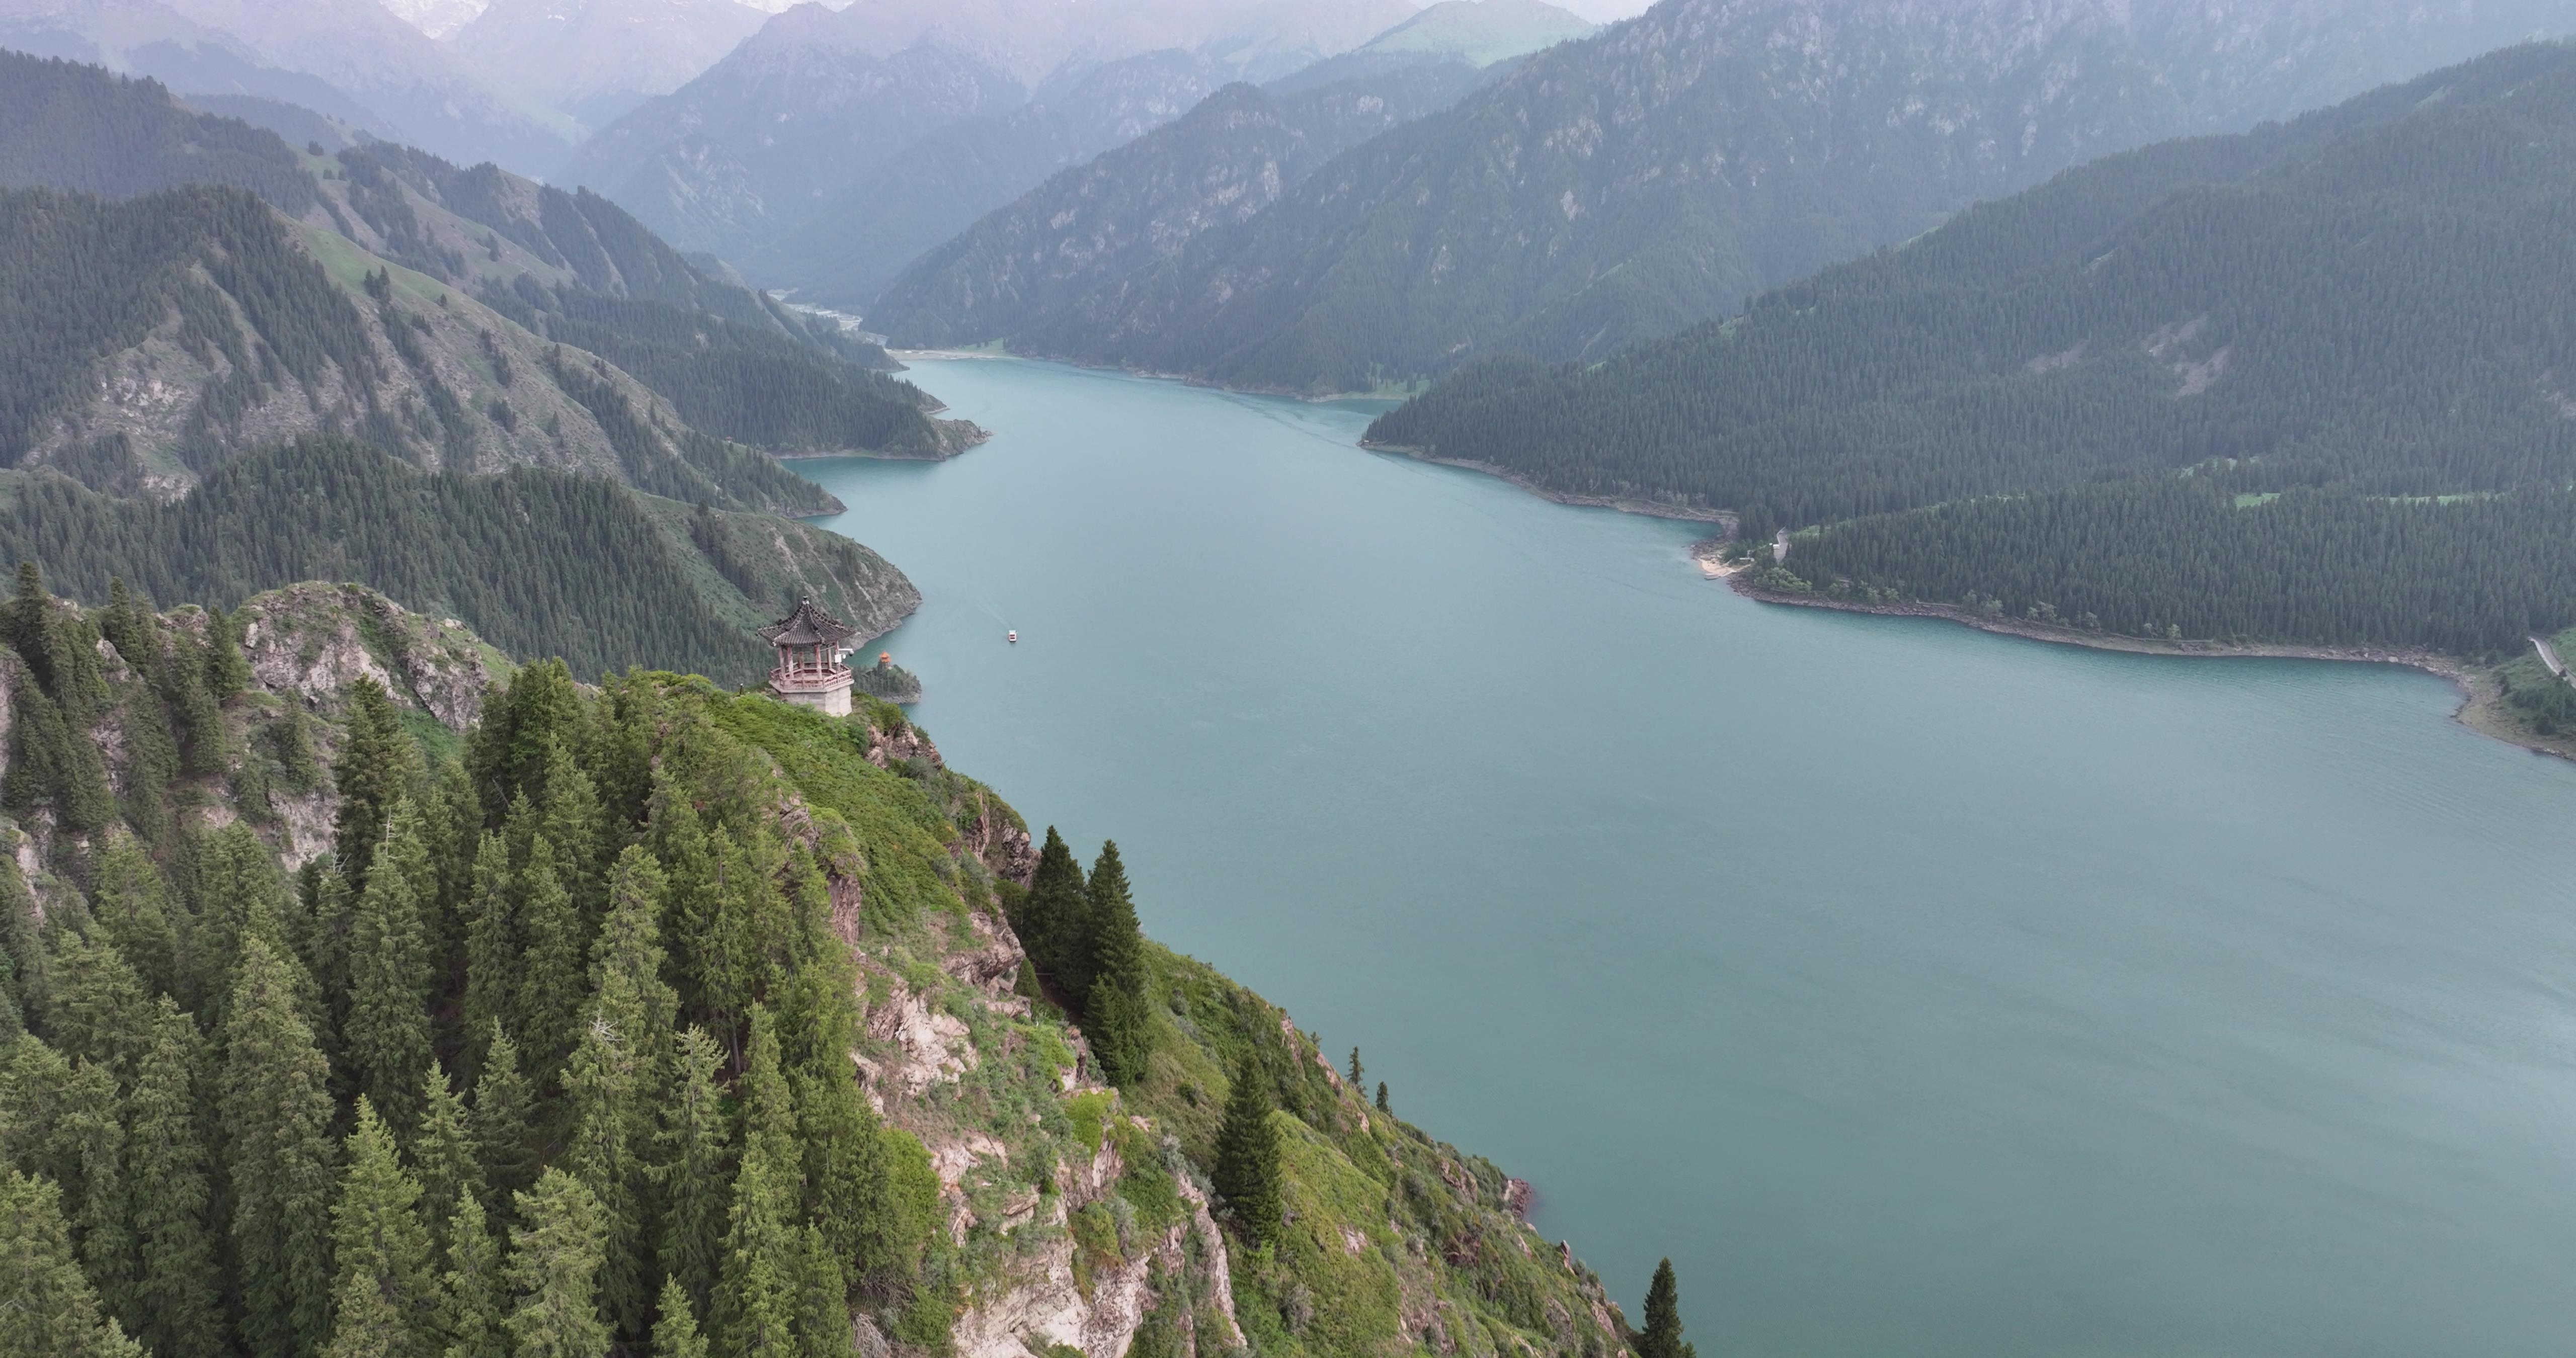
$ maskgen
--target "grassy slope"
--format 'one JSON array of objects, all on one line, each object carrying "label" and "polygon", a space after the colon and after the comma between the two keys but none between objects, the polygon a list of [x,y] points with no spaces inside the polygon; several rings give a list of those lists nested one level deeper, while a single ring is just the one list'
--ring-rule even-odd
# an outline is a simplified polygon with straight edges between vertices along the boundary
[{"label": "grassy slope", "polygon": [[[1178,1267],[1158,1261],[1139,1354],[1175,1331],[1219,1331],[1205,1253],[1188,1234],[1182,1179],[1203,1188],[1232,1069],[1249,1057],[1274,1081],[1287,1150],[1289,1233],[1268,1251],[1228,1250],[1230,1288],[1242,1328],[1259,1354],[1403,1354],[1430,1348],[1469,1353],[1621,1353],[1597,1278],[1566,1261],[1507,1210],[1503,1172],[1365,1104],[1279,1009],[1202,962],[1153,946],[1159,1016],[1148,1078],[1132,1092],[1061,1086],[1077,1037],[1051,1005],[968,980],[975,958],[1018,953],[998,915],[990,871],[964,846],[1025,825],[983,785],[920,760],[897,772],[870,763],[868,751],[907,737],[899,714],[881,704],[841,722],[759,697],[710,698],[724,727],[770,754],[830,836],[866,862],[857,947],[866,971],[872,1036],[889,1031],[886,1016],[910,1005],[962,1028],[948,1061],[969,1061],[911,1093],[882,1073],[876,1083],[892,1118],[934,1149],[989,1144],[960,1179],[953,1203],[972,1216],[949,1267],[958,1297],[996,1307],[1056,1255],[1068,1255],[1077,1286],[1093,1287],[1179,1236]],[[1079,1189],[1040,1193],[1050,1167],[1116,1163],[1113,1188],[1093,1199]],[[880,1072],[923,1067],[921,1052],[880,1036],[860,1055]]]}]

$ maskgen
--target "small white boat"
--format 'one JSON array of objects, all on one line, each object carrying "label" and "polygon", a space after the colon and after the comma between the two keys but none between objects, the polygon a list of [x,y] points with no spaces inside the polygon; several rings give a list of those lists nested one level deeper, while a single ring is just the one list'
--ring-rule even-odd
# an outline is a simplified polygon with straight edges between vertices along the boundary
[{"label": "small white boat", "polygon": [[1015,644],[1017,640],[1017,634],[1015,630],[1011,630],[1006,633],[1006,640],[1010,643]]}]

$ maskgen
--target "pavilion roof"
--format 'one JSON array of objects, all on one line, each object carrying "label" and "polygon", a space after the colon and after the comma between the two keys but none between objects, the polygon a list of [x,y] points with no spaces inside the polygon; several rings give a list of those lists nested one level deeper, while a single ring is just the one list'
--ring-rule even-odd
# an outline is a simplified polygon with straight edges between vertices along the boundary
[{"label": "pavilion roof", "polygon": [[819,609],[810,598],[801,598],[795,611],[781,621],[756,629],[763,639],[776,646],[802,646],[834,644],[857,634],[857,629],[848,626]]}]

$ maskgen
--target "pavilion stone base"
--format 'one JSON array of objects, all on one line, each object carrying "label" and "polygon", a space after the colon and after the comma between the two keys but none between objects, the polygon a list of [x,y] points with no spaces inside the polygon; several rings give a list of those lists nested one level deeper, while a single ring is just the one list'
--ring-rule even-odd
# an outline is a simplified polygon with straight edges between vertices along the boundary
[{"label": "pavilion stone base", "polygon": [[803,673],[790,677],[773,674],[770,689],[780,699],[836,717],[849,715],[852,710],[852,679],[845,667],[836,674],[825,676]]}]

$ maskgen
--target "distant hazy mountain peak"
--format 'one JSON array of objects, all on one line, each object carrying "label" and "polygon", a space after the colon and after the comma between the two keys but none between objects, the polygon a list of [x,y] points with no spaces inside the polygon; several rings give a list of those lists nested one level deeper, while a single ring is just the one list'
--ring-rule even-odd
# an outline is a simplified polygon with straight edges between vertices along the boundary
[{"label": "distant hazy mountain peak", "polygon": [[385,8],[429,37],[443,39],[466,26],[487,8],[488,0],[383,0]]},{"label": "distant hazy mountain peak", "polygon": [[1591,34],[1597,26],[1576,13],[1541,0],[1440,0],[1360,47],[1362,53],[1398,53],[1452,56],[1481,67]]}]

